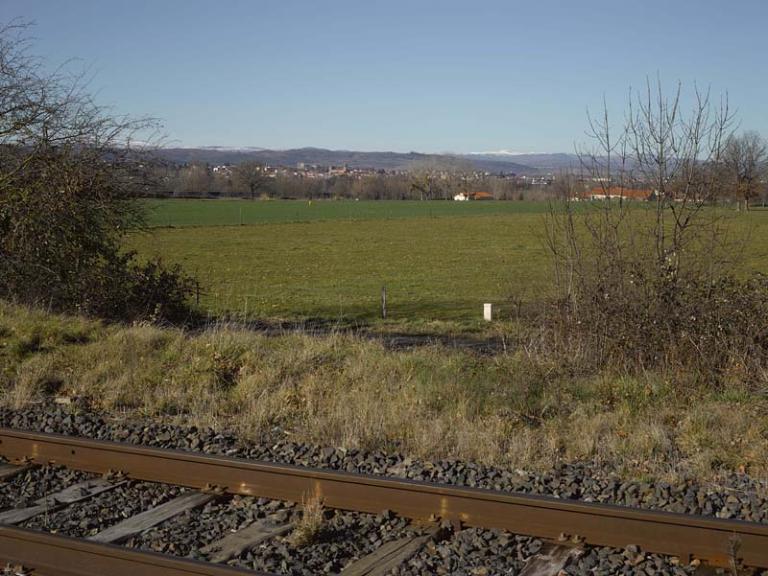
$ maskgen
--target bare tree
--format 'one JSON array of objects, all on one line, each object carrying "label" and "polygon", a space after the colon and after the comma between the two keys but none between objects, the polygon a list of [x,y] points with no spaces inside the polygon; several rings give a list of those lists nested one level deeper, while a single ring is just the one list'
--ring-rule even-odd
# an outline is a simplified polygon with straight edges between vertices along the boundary
[{"label": "bare tree", "polygon": [[235,166],[232,171],[234,186],[238,189],[248,192],[252,201],[256,198],[256,193],[264,188],[267,182],[267,175],[263,165],[257,162],[251,161],[246,161]]},{"label": "bare tree", "polygon": [[747,131],[740,135],[733,135],[726,141],[723,159],[728,184],[733,196],[743,205],[745,211],[749,210],[750,201],[758,196],[763,185],[762,180],[766,174],[766,162],[768,158],[768,149],[766,143],[757,132]]},{"label": "bare tree", "polygon": [[419,197],[420,200],[447,199],[451,197],[453,193],[461,189],[465,176],[472,171],[472,163],[464,159],[447,157],[443,158],[429,157],[421,160],[413,162],[408,169],[411,194]]},{"label": "bare tree", "polygon": [[[685,266],[706,266],[711,272],[714,259],[724,254],[718,250],[701,251],[703,227],[711,233],[717,230],[717,212],[704,210],[722,193],[723,185],[720,168],[724,158],[725,146],[732,134],[734,119],[726,97],[713,101],[710,93],[694,87],[687,110],[684,106],[680,83],[669,94],[664,91],[661,82],[648,80],[643,91],[630,91],[625,121],[618,129],[612,125],[605,104],[599,117],[590,117],[588,134],[594,145],[578,149],[584,178],[600,185],[606,192],[607,200],[579,216],[589,235],[589,242],[595,247],[590,256],[599,276],[600,271],[621,277],[627,268],[636,268],[639,253],[643,254],[642,261],[662,273],[677,277]],[[650,226],[647,219],[628,217],[633,208],[628,191],[636,186],[652,190],[653,217]],[[647,247],[638,243],[652,241],[654,258],[649,261]]]},{"label": "bare tree", "polygon": [[[723,359],[716,346],[717,320],[709,324],[700,317],[720,307],[718,290],[725,294],[734,281],[734,267],[742,240],[726,232],[726,215],[713,205],[723,192],[722,170],[727,142],[731,139],[734,121],[726,98],[713,99],[708,91],[695,90],[685,98],[679,84],[670,92],[664,91],[659,80],[647,83],[642,92],[631,91],[623,122],[613,125],[605,104],[600,116],[590,116],[588,133],[593,145],[578,149],[582,172],[560,183],[562,201],[549,212],[546,239],[555,261],[555,277],[563,306],[562,322],[581,344],[594,351],[593,361],[602,362],[607,358],[644,363],[656,362],[678,348],[680,341],[691,343],[684,354]],[[579,205],[581,182],[604,189],[603,200]],[[630,200],[636,187],[651,191],[648,203]]]},{"label": "bare tree", "polygon": [[426,160],[412,163],[408,170],[409,174],[409,183],[412,194],[417,195],[421,201],[434,199],[438,194],[440,189],[440,181],[439,166],[434,162]]},{"label": "bare tree", "polygon": [[183,195],[192,195],[203,196],[208,194],[212,191],[213,185],[213,175],[208,165],[203,162],[193,162],[182,169],[180,173],[181,179],[181,191]]}]

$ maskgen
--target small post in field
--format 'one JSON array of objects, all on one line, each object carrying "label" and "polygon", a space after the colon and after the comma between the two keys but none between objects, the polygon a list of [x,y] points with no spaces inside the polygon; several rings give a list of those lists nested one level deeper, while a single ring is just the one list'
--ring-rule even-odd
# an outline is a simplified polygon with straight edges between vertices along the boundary
[{"label": "small post in field", "polygon": [[242,226],[243,224],[243,218],[242,207],[240,207],[239,210],[239,225]]},{"label": "small post in field", "polygon": [[386,285],[383,285],[381,292],[381,313],[382,319],[386,319],[387,315],[387,294]]},{"label": "small post in field", "polygon": [[483,317],[485,321],[492,321],[492,307],[493,307],[492,303],[484,303],[483,312]]}]

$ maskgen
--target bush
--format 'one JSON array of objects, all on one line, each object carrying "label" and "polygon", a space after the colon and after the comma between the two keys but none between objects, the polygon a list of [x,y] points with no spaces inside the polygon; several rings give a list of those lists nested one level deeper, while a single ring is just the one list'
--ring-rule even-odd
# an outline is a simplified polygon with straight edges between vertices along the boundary
[{"label": "bush", "polygon": [[684,369],[709,382],[721,382],[729,373],[736,372],[743,376],[758,376],[766,367],[765,362],[768,357],[768,277],[759,274],[744,281],[728,275],[709,282],[695,279],[679,282],[634,272],[626,276],[627,281],[621,290],[596,283],[592,290],[580,291],[574,298],[560,302],[555,314],[550,316],[550,327],[555,327],[562,342],[571,350],[578,349],[583,360],[596,367],[612,366],[631,371],[661,368],[670,371]]},{"label": "bush", "polygon": [[[0,297],[19,303],[42,306],[57,311],[78,312],[115,320],[149,319],[182,321],[192,316],[189,300],[194,288],[194,281],[177,267],[167,267],[158,260],[140,264],[133,253],[121,253],[123,238],[126,232],[141,226],[142,216],[131,189],[122,182],[127,165],[104,162],[100,157],[103,150],[78,150],[72,146],[26,154],[16,153],[24,169],[14,171],[6,186],[0,187]],[[120,150],[124,159],[131,153],[127,150]]]},{"label": "bush", "polygon": [[121,250],[125,233],[143,227],[143,213],[137,197],[146,186],[152,160],[145,149],[131,146],[136,137],[148,138],[155,126],[151,120],[118,118],[93,102],[77,79],[45,74],[38,61],[26,55],[25,26],[0,27],[0,206],[0,298],[62,311],[74,311],[116,319],[186,319],[191,313],[188,303],[194,284],[179,268],[168,268],[156,261],[143,264]]},{"label": "bush", "polygon": [[[683,112],[680,85],[668,98],[659,83],[648,82],[647,90],[631,94],[624,128],[616,135],[606,110],[589,124],[595,148],[581,152],[581,163],[589,177],[560,178],[557,188],[564,205],[550,211],[546,237],[555,262],[554,282],[560,301],[547,315],[548,336],[561,350],[598,368],[611,365],[635,372],[659,368],[672,372],[684,370],[708,382],[723,383],[733,371],[742,382],[751,382],[768,367],[768,282],[763,275],[741,280],[736,267],[743,243],[730,235],[724,212],[715,206],[729,191],[724,151],[732,135],[734,120],[725,98],[715,105],[708,94],[696,90],[690,111]],[[631,202],[637,188],[650,191],[649,202]],[[593,195],[603,199],[597,202],[587,202]]]},{"label": "bush", "polygon": [[158,260],[154,260],[144,263],[138,263],[132,253],[118,256],[109,261],[104,268],[95,271],[92,285],[83,289],[78,307],[86,314],[115,320],[138,319],[157,321],[163,320],[178,323],[185,323],[192,319],[194,314],[188,302],[195,287],[195,280],[184,273],[179,266],[168,267]]}]

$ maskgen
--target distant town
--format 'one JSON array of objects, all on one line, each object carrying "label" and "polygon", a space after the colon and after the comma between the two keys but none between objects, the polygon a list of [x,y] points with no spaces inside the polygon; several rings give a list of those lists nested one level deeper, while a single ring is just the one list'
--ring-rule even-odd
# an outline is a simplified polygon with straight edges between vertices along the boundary
[{"label": "distant town", "polygon": [[557,180],[554,174],[529,175],[503,171],[477,170],[468,160],[448,158],[413,161],[409,166],[394,169],[298,162],[291,166],[262,163],[251,160],[213,164],[197,160],[189,162],[167,162],[151,167],[153,184],[146,188],[146,195],[166,197],[235,197],[296,199],[300,198],[421,199],[509,199],[522,199],[534,196],[541,197],[541,191],[551,186]]},{"label": "distant town", "polygon": [[[544,201],[566,196],[576,201],[618,199],[633,201],[649,201],[655,198],[654,187],[642,181],[626,178],[622,181],[594,174],[577,176],[565,171],[535,175],[474,169],[468,161],[449,158],[438,161],[433,159],[414,162],[407,167],[392,169],[357,167],[298,162],[293,166],[263,164],[252,160],[236,163],[210,164],[202,161],[149,163],[150,176],[144,190],[146,196],[155,197],[203,198],[236,197],[251,199],[347,199],[382,200],[452,200],[456,201],[507,200]],[[764,182],[754,199],[763,202],[766,190]],[[726,195],[719,200],[729,201],[731,197]]]}]

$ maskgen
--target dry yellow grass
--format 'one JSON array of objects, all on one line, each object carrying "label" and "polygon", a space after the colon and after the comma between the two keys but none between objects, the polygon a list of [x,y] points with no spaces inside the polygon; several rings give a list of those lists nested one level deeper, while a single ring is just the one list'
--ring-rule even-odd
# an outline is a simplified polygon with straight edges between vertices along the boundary
[{"label": "dry yellow grass", "polygon": [[320,337],[294,333],[272,337],[222,326],[199,334],[144,325],[126,327],[49,314],[0,304],[0,402],[17,408],[58,394],[84,397],[96,408],[120,414],[170,418],[189,423],[229,427],[253,439],[277,426],[289,431],[297,441],[370,449],[397,450],[411,456],[431,458],[456,457],[533,470],[546,468],[561,460],[593,459],[612,463],[631,476],[673,479],[687,474],[710,480],[720,471],[745,469],[756,475],[768,476],[768,400],[754,383],[731,385],[724,393],[704,389],[676,375],[650,374],[633,377],[599,374],[575,376],[549,359],[517,351],[491,357],[434,346],[404,351],[388,350],[376,342],[338,333]]},{"label": "dry yellow grass", "polygon": [[322,536],[325,526],[324,508],[321,498],[317,495],[312,495],[305,498],[302,504],[302,513],[300,518],[287,538],[287,540],[293,547],[303,547],[317,542]]}]

